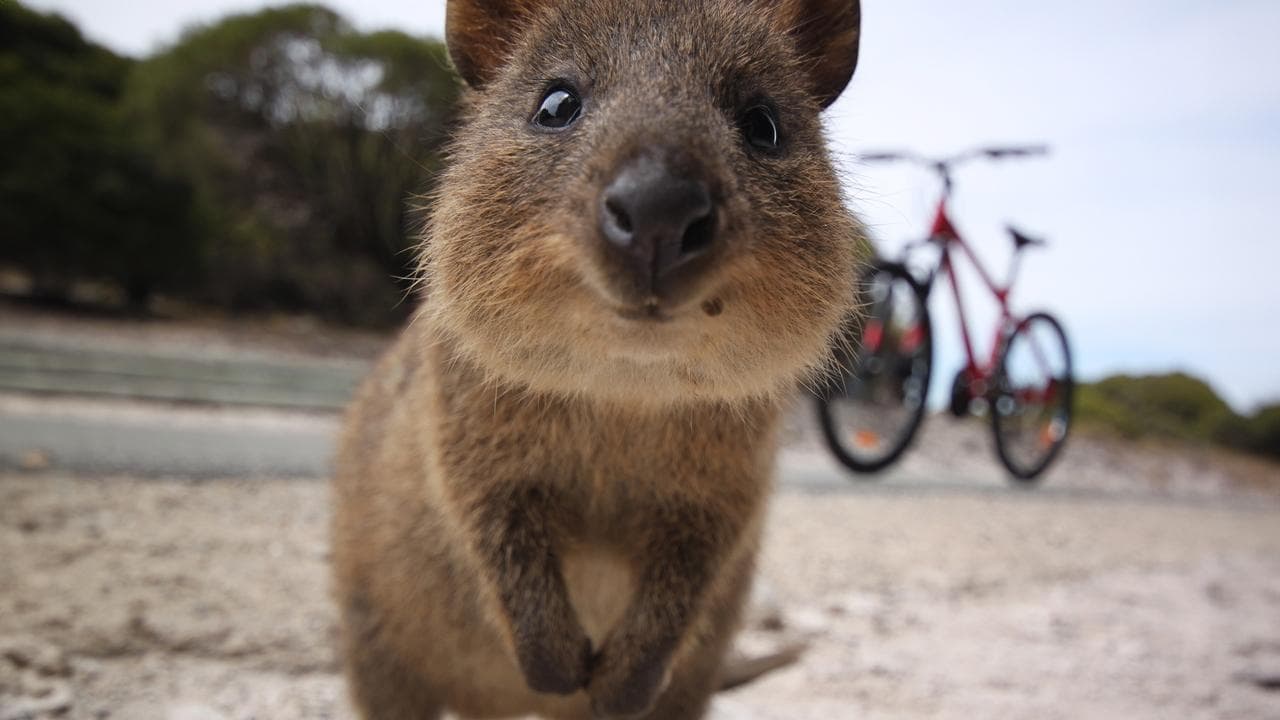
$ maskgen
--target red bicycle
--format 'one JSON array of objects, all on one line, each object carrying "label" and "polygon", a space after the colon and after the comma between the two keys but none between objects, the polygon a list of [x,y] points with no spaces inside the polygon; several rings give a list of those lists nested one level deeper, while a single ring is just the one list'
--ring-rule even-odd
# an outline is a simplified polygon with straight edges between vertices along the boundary
[{"label": "red bicycle", "polygon": [[[985,414],[990,418],[998,457],[1011,474],[1020,481],[1032,481],[1049,466],[1065,442],[1071,420],[1074,383],[1070,350],[1062,324],[1046,311],[1017,316],[1010,310],[1009,300],[1023,250],[1045,244],[1013,228],[1008,228],[1015,249],[1005,284],[998,284],[963,239],[947,214],[954,167],[976,159],[993,160],[1046,154],[1045,147],[987,147],[940,160],[901,152],[862,155],[865,162],[914,162],[935,171],[942,183],[942,191],[928,238],[906,246],[902,261],[878,260],[871,265],[860,286],[861,299],[868,312],[859,326],[847,326],[842,347],[837,352],[841,372],[818,394],[819,417],[826,441],[840,462],[858,473],[871,473],[889,466],[908,448],[923,420],[932,368],[932,327],[927,304],[936,276],[945,273],[953,292],[967,362],[952,382],[950,410],[954,415]],[[953,261],[961,254],[969,260],[1000,308],[989,357],[984,362],[975,352]],[[905,261],[913,250],[930,244],[937,249],[938,263],[922,278],[910,271]]]}]

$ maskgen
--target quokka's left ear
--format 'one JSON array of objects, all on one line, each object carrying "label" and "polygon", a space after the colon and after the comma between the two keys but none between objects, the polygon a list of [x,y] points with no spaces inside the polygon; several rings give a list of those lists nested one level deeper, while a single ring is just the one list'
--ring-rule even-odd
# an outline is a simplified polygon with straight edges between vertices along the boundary
[{"label": "quokka's left ear", "polygon": [[810,77],[812,92],[823,108],[827,107],[841,94],[853,75],[857,63],[860,35],[860,0],[763,0],[766,4],[773,5],[779,22],[794,41]]}]

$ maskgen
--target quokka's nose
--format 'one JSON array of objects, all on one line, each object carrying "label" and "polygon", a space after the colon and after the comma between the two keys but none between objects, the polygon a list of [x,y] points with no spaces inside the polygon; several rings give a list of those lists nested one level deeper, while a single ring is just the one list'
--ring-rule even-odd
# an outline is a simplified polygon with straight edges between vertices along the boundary
[{"label": "quokka's nose", "polygon": [[621,261],[641,289],[653,293],[659,292],[667,278],[711,251],[716,231],[716,208],[706,183],[699,179],[674,173],[665,161],[647,155],[642,155],[625,163],[601,193],[599,207],[599,223],[607,251]]}]

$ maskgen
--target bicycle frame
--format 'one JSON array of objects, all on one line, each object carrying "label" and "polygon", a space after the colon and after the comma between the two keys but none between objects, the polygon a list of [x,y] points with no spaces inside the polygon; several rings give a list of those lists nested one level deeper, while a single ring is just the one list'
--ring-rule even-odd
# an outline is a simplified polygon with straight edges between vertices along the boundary
[{"label": "bicycle frame", "polygon": [[[970,382],[974,384],[975,396],[984,395],[986,382],[995,374],[1004,337],[1015,320],[1008,303],[1015,277],[1017,250],[1007,283],[1003,286],[998,284],[961,236],[947,214],[947,202],[949,198],[950,181],[947,177],[942,197],[939,199],[928,241],[937,245],[940,252],[939,268],[929,277],[929,287],[939,271],[945,273],[955,302],[967,364],[964,371]],[[953,259],[953,248],[958,248],[976,270],[984,285],[997,301],[1000,315],[987,362],[981,364],[975,352]]]},{"label": "bicycle frame", "polygon": [[[944,159],[931,159],[909,152],[892,152],[870,153],[862,156],[866,162],[907,161],[927,167],[939,175],[943,184],[928,241],[937,245],[940,251],[940,263],[925,281],[926,293],[930,291],[940,269],[947,275],[956,304],[967,363],[964,372],[972,383],[981,383],[974,395],[982,396],[987,381],[996,373],[1004,338],[1016,325],[1017,319],[1009,309],[1008,301],[1017,272],[1022,247],[1016,245],[1006,284],[1002,286],[998,284],[963,239],[948,216],[947,205],[953,185],[950,169],[961,163],[980,158],[993,159],[1042,155],[1048,151],[1044,146],[981,147]],[[989,359],[984,365],[977,360],[954,265],[953,247],[968,258],[988,290],[995,298],[1000,310],[1000,318],[992,341]],[[1037,362],[1047,365],[1042,353],[1036,347]]]},{"label": "bicycle frame", "polygon": [[[939,267],[928,278],[926,286],[931,292],[933,282],[939,271],[944,272],[948,280],[957,311],[962,340],[966,356],[966,365],[962,372],[968,380],[972,397],[983,397],[988,389],[988,382],[997,372],[1005,338],[1016,329],[1020,320],[1009,308],[1009,299],[1016,277],[1021,250],[1015,248],[1006,284],[998,284],[960,234],[947,214],[947,202],[950,196],[951,183],[949,175],[944,173],[944,189],[936,209],[934,219],[927,242],[938,245],[940,253]],[[999,308],[999,316],[991,343],[989,359],[981,364],[975,351],[953,258],[953,247],[965,256],[976,270],[984,285],[995,299]],[[1049,362],[1035,338],[1030,338],[1030,346],[1035,360],[1046,373],[1051,375]],[[1041,391],[1051,395],[1055,389],[1051,386]],[[1026,399],[1044,399],[1040,395]]]}]

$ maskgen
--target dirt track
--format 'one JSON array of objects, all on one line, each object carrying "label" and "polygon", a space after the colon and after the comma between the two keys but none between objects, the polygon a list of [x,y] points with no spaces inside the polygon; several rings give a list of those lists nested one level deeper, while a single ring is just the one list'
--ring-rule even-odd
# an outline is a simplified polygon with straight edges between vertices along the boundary
[{"label": "dirt track", "polygon": [[[781,629],[752,628],[743,639],[748,648],[801,637],[811,644],[800,664],[717,699],[716,720],[882,718],[1280,718],[1280,692],[1264,686],[1280,682],[1280,506],[1271,494],[1214,492],[1211,497],[903,488],[892,486],[857,492],[784,492],[776,498],[763,563],[764,601],[781,616]],[[326,488],[319,480],[231,480],[202,482],[0,474],[0,718],[126,718],[175,720],[348,718],[333,655],[333,614],[326,599]]]}]

